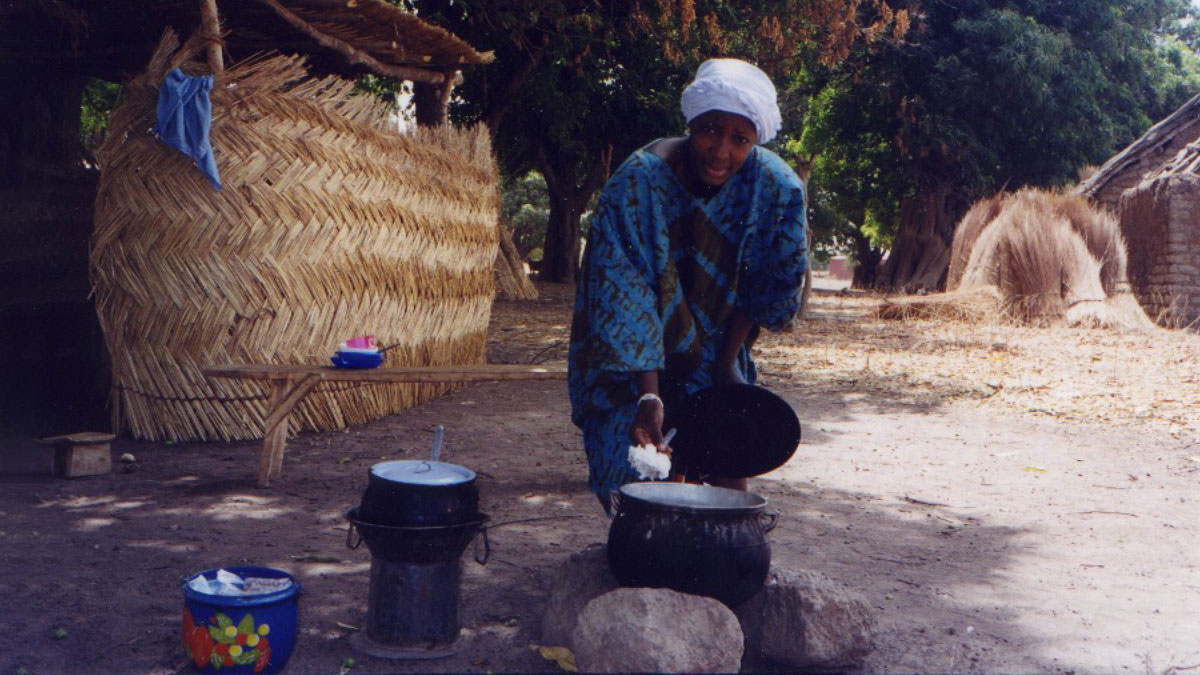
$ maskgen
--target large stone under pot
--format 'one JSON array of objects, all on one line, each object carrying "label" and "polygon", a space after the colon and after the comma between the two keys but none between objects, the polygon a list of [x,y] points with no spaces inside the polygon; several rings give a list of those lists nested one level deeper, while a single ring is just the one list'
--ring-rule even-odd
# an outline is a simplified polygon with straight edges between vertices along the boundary
[{"label": "large stone under pot", "polygon": [[463,466],[432,460],[399,460],[377,463],[370,467],[367,487],[362,496],[358,517],[363,522],[385,526],[413,527],[454,525],[478,519],[478,492],[475,473]]},{"label": "large stone under pot", "polygon": [[617,580],[624,586],[664,587],[691,594],[713,597],[732,607],[746,601],[762,588],[770,569],[771,551],[766,535],[775,525],[776,514],[765,512],[766,499],[751,493],[705,485],[667,482],[648,482],[626,484],[616,493],[617,513],[610,527],[607,550],[610,567]]}]

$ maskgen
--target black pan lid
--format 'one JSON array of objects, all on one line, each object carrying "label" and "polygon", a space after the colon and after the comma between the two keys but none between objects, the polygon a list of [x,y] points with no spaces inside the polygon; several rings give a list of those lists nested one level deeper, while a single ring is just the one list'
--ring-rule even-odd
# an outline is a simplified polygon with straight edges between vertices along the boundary
[{"label": "black pan lid", "polygon": [[785,464],[795,452],[801,437],[800,423],[793,409],[784,399],[762,387],[748,384],[713,385],[683,399],[675,411],[667,411],[670,418],[666,425],[677,427],[678,433],[672,445],[676,462],[702,475],[741,478],[764,474]]}]

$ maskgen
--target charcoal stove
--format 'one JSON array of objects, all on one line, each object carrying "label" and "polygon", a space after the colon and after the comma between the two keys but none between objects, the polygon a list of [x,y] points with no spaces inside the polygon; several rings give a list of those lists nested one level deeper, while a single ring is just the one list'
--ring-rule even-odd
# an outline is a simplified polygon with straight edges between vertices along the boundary
[{"label": "charcoal stove", "polygon": [[489,517],[481,513],[467,522],[442,526],[393,526],[364,522],[359,517],[359,510],[356,506],[345,513],[350,524],[347,546],[356,549],[365,541],[372,557],[365,631],[354,634],[350,641],[357,650],[376,657],[400,659],[428,659],[449,656],[457,651],[461,630],[459,611],[462,554],[471,542],[481,535],[474,557],[477,563],[485,564],[490,552],[485,525]]},{"label": "charcoal stove", "polygon": [[346,545],[355,550],[365,541],[372,556],[366,628],[350,637],[355,649],[376,657],[399,659],[426,659],[446,657],[456,652],[460,638],[459,608],[462,555],[469,544],[481,535],[474,560],[485,565],[489,552],[486,525],[489,516],[478,511],[474,471],[438,461],[441,431],[440,427],[431,460],[385,462],[372,466],[361,505],[348,510],[345,515],[350,524]]}]

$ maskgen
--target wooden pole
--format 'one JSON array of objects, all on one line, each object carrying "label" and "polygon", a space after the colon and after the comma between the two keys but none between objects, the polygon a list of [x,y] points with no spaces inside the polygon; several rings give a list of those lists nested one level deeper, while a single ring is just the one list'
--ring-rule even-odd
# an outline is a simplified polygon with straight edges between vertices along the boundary
[{"label": "wooden pole", "polygon": [[221,33],[219,15],[217,9],[216,0],[201,0],[201,11],[202,27],[208,38],[207,45],[207,51],[208,61],[214,75],[222,73],[224,69],[222,52],[220,40]]},{"label": "wooden pole", "polygon": [[409,66],[403,66],[383,63],[364,51],[356,48],[344,41],[318,30],[275,0],[259,0],[264,4],[272,8],[278,15],[295,28],[312,37],[320,44],[342,54],[349,62],[363,65],[378,73],[403,79],[434,84],[443,84],[448,77],[442,72]]}]

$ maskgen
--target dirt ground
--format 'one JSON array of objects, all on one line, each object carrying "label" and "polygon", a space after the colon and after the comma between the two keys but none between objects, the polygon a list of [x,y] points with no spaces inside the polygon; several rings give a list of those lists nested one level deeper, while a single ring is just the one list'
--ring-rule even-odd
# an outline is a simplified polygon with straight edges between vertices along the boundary
[{"label": "dirt ground", "polygon": [[[886,323],[868,316],[877,298],[825,291],[816,295],[811,315],[791,333],[764,336],[757,349],[764,384],[791,401],[803,421],[803,445],[788,465],[751,483],[782,516],[771,537],[776,567],[815,569],[866,595],[877,613],[877,648],[854,673],[1200,673],[1200,393],[1200,337],[1190,334],[1123,335],[1101,331],[924,322]],[[580,437],[569,421],[565,382],[475,384],[398,415],[346,431],[302,435],[290,441],[280,486],[260,490],[254,484],[258,443],[160,444],[121,439],[113,452],[136,455],[136,471],[66,481],[49,475],[49,453],[29,439],[7,439],[0,460],[0,675],[68,673],[170,673],[187,669],[180,638],[181,576],[224,565],[257,564],[289,570],[302,584],[300,637],[286,673],[555,672],[559,668],[534,652],[551,574],[568,555],[606,538],[608,522],[588,490]],[[358,502],[373,462],[426,456],[437,423],[447,427],[443,458],[477,471],[483,508],[491,517],[491,559],[484,567],[464,557],[461,612],[464,637],[457,655],[434,661],[388,661],[356,653],[347,637],[364,623],[370,554],[347,548],[344,510]],[[565,356],[570,289],[543,285],[540,300],[496,303],[489,357],[492,362],[557,361]],[[770,664],[746,661],[746,670],[773,670]]]}]

